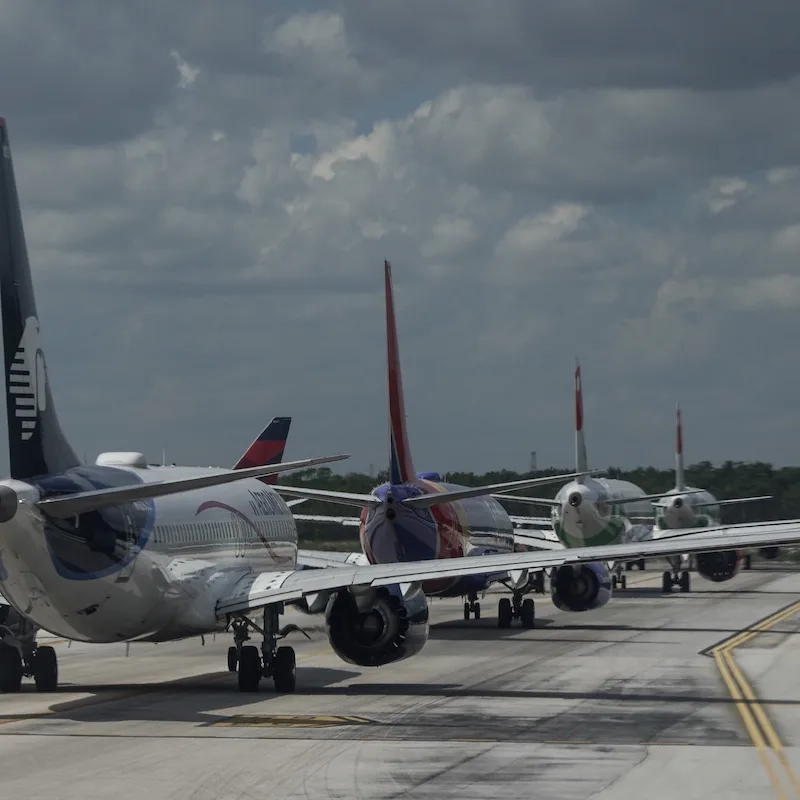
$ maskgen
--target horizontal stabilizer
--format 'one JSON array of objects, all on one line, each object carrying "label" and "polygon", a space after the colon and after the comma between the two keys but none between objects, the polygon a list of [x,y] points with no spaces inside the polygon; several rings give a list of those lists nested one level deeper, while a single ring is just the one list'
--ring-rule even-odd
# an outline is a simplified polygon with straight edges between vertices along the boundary
[{"label": "horizontal stabilizer", "polygon": [[499,501],[512,501],[524,504],[545,507],[551,507],[556,508],[561,506],[563,502],[550,498],[542,498],[523,496],[518,496],[502,494],[493,494],[490,496]]},{"label": "horizontal stabilizer", "polygon": [[580,472],[564,475],[558,475],[473,487],[411,497],[400,501],[403,505],[414,508],[425,508],[444,503],[454,502],[463,499],[503,492],[566,481],[589,475],[599,475],[601,471],[592,471],[588,472]]},{"label": "horizontal stabilizer", "polygon": [[515,544],[527,546],[539,550],[562,550],[566,547],[560,541],[533,535],[531,531],[519,530],[515,529],[513,535]]},{"label": "horizontal stabilizer", "polygon": [[[654,501],[663,500],[664,496],[663,494],[651,494],[634,497],[630,497],[619,499],[608,499],[608,503],[611,505],[618,505],[646,501],[651,501],[653,505],[661,505]],[[687,489],[681,492],[681,495],[688,495],[702,493],[703,490],[697,489]]]},{"label": "horizontal stabilizer", "polygon": [[294,497],[323,502],[332,502],[359,507],[372,507],[380,505],[381,501],[376,495],[334,491],[282,485],[276,485],[275,489],[279,494]]},{"label": "horizontal stabilizer", "polygon": [[51,517],[64,519],[87,512],[122,504],[225,484],[248,478],[257,478],[276,473],[299,469],[347,459],[350,455],[335,455],[225,472],[174,480],[137,484],[129,486],[90,491],[40,500],[36,505],[44,513]]},{"label": "horizontal stabilizer", "polygon": [[361,523],[360,517],[351,517],[322,515],[294,514],[294,519],[298,521],[336,524],[347,527],[359,527]]},{"label": "horizontal stabilizer", "polygon": [[772,495],[767,495],[765,496],[757,496],[742,498],[735,498],[723,500],[718,500],[713,502],[698,504],[693,507],[698,508],[713,506],[724,506],[772,499]]}]

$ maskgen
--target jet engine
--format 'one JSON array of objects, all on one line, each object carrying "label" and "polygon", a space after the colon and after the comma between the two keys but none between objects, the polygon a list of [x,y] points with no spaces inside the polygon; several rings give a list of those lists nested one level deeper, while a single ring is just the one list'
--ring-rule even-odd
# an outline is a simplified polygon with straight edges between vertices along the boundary
[{"label": "jet engine", "polygon": [[611,575],[602,563],[588,563],[577,565],[565,565],[553,570],[551,577],[551,597],[554,604],[561,610],[577,612],[591,610],[601,607],[608,603],[611,597]]},{"label": "jet engine", "polygon": [[399,585],[371,589],[366,593],[354,593],[348,590],[339,591],[331,595],[325,612],[327,633],[332,648],[343,661],[356,665],[377,667],[402,660],[420,652],[427,640],[429,631],[427,601],[421,588],[414,588],[404,593]]},{"label": "jet engine", "polygon": [[739,572],[742,562],[742,552],[732,550],[716,552],[701,553],[696,556],[696,564],[698,573],[705,578],[714,582],[723,582],[731,579]]}]

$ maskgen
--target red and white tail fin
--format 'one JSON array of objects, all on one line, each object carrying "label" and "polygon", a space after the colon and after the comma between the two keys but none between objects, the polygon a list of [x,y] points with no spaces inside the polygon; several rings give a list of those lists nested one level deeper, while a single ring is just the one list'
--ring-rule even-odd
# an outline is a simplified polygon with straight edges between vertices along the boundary
[{"label": "red and white tail fin", "polygon": [[[234,466],[234,470],[246,469],[254,467],[281,463],[285,450],[292,417],[275,417],[253,442]],[[273,474],[260,479],[263,483],[272,484],[277,483],[278,474]]]},{"label": "red and white tail fin", "polygon": [[399,351],[395,314],[390,262],[385,261],[385,296],[387,343],[388,382],[390,436],[390,454],[389,475],[390,483],[395,485],[408,482],[416,478],[412,461],[407,432]]},{"label": "red and white tail fin", "polygon": [[675,465],[675,487],[678,491],[682,491],[686,488],[685,484],[682,427],[682,423],[680,406],[676,404],[676,442]]},{"label": "red and white tail fin", "polygon": [[[575,380],[575,419],[576,431],[575,435],[576,463],[575,472],[584,472],[588,471],[588,466],[584,430],[584,422],[582,389],[580,365],[576,357]],[[577,478],[578,482],[582,482],[584,478]]]}]

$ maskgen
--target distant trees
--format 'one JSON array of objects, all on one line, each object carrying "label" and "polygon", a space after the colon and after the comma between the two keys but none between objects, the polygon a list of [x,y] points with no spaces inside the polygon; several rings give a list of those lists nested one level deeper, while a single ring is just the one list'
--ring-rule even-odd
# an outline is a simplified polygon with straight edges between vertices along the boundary
[{"label": "distant trees", "polygon": [[[718,467],[704,460],[686,469],[686,484],[709,491],[718,499],[763,495],[773,495],[771,500],[723,508],[723,522],[739,522],[775,519],[800,518],[800,467],[774,467],[769,463],[726,461]],[[387,480],[386,470],[375,477],[360,473],[335,474],[330,468],[322,467],[280,477],[280,481],[290,485],[365,493]],[[643,467],[628,471],[609,466],[606,476],[630,481],[638,485],[648,494],[669,491],[674,485],[674,470]],[[447,482],[469,486],[487,483],[495,483],[549,475],[567,474],[570,470],[552,468],[523,474],[508,470],[494,471],[482,475],[469,472],[453,472],[446,475]],[[302,523],[300,527],[301,537],[319,542],[355,542],[356,530],[327,524]],[[297,513],[345,516],[357,514],[357,509],[334,504],[308,501],[297,507]],[[538,496],[553,497],[562,484],[556,483],[536,490]],[[507,507],[511,513],[525,515],[537,513],[528,506],[516,506],[509,503]]]}]

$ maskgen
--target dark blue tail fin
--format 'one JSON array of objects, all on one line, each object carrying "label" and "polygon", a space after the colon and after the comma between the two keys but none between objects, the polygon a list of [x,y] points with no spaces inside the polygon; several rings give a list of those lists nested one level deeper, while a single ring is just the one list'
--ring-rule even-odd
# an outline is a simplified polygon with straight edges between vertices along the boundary
[{"label": "dark blue tail fin", "polygon": [[[236,470],[281,463],[285,451],[292,417],[275,417],[270,423],[254,441],[232,469]],[[278,473],[260,479],[263,483],[277,484]]]},{"label": "dark blue tail fin", "polygon": [[78,459],[61,431],[49,387],[44,356],[39,340],[39,324],[10,149],[6,122],[0,117],[0,299],[5,361],[7,416],[9,443],[10,474],[14,478],[24,479],[39,475],[56,473],[78,464]]}]

